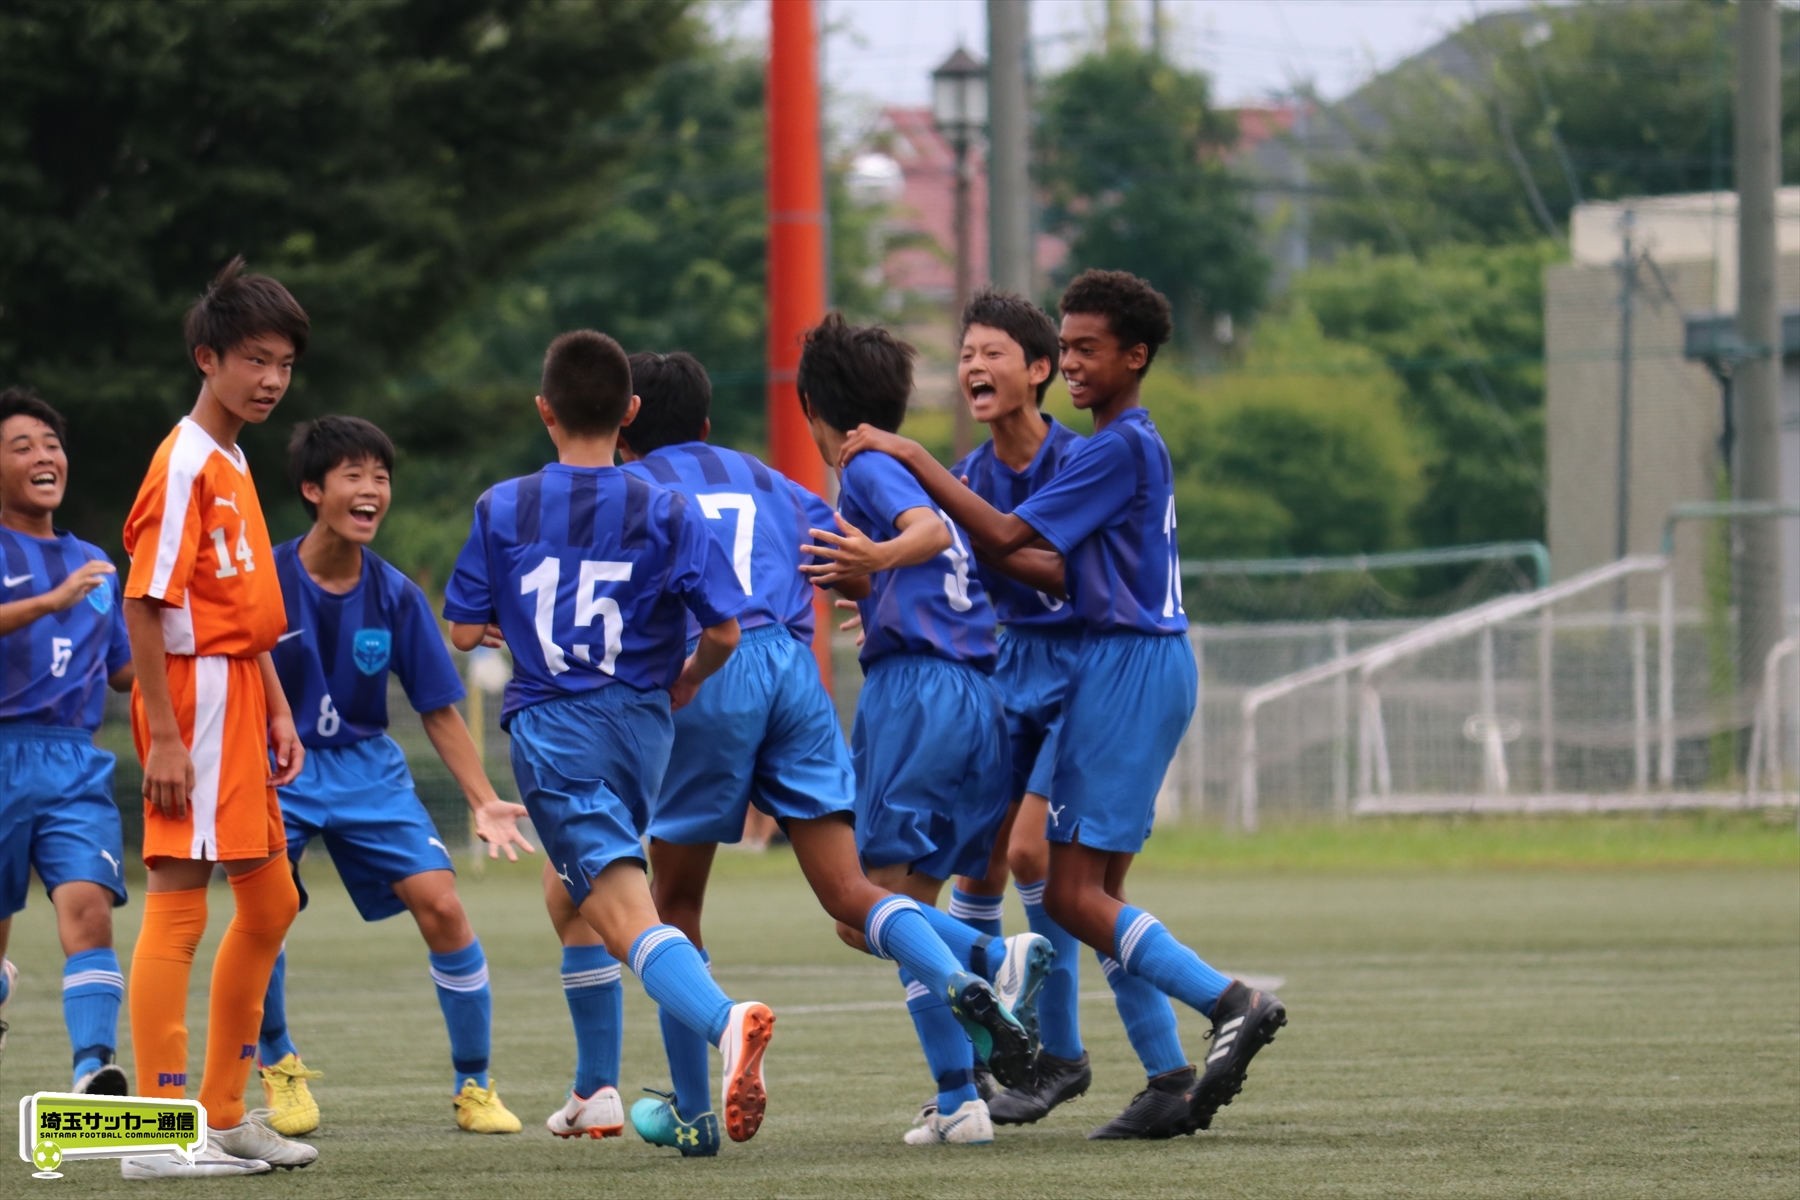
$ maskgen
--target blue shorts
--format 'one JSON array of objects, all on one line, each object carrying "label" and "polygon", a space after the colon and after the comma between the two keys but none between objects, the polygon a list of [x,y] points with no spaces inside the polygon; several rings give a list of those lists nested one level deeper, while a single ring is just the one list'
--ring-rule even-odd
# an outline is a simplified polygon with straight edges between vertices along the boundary
[{"label": "blue shorts", "polygon": [[95,747],[88,729],[0,723],[0,920],[25,908],[31,868],[35,867],[48,893],[66,882],[95,882],[113,893],[115,906],[124,905],[127,895],[122,869],[124,855],[120,815],[113,797],[114,755]]},{"label": "blue shorts", "polygon": [[956,875],[984,878],[997,828],[1006,815],[1009,768],[1004,707],[992,680],[970,666],[929,655],[895,654],[879,658],[869,669],[858,703],[851,739],[856,782],[855,824],[859,854],[868,868],[907,863],[915,872],[940,880]]},{"label": "blue shorts", "polygon": [[1044,629],[1005,627],[1000,631],[998,664],[992,678],[1004,701],[1011,751],[1012,775],[1011,799],[1017,801],[1026,793],[1048,796],[1054,762],[1054,727],[1060,722],[1066,688],[1083,640],[1081,626]]},{"label": "blue shorts", "polygon": [[402,749],[390,737],[380,735],[342,746],[308,750],[296,781],[278,790],[288,849],[304,908],[307,898],[297,867],[308,841],[320,836],[358,911],[365,921],[383,920],[406,910],[392,884],[424,871],[454,869],[447,847],[418,797]]},{"label": "blue shorts", "polygon": [[511,761],[520,793],[550,862],[578,907],[587,897],[591,880],[609,865],[624,858],[645,862],[642,843],[655,797],[659,796],[674,737],[668,692],[660,689],[641,691],[624,684],[614,685],[534,705],[516,712],[511,723]]},{"label": "blue shorts", "polygon": [[853,812],[855,791],[849,757],[833,703],[823,687],[813,655],[780,624],[748,630],[726,665],[702,685],[695,700],[674,715],[674,744],[648,829],[653,839],[678,844],[740,842],[749,803],[781,822]]},{"label": "blue shorts", "polygon": [[1157,792],[1196,708],[1199,680],[1191,645],[1185,634],[1153,635],[1125,632],[1085,638],[1066,697],[1046,832],[1048,840],[1116,852],[1139,852],[1153,825]]}]

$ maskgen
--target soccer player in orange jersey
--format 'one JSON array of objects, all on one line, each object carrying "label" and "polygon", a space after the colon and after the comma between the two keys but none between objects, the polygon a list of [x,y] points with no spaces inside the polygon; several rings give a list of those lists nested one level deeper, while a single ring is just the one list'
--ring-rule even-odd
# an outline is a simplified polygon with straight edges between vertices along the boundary
[{"label": "soccer player in orange jersey", "polygon": [[265,422],[287,390],[294,361],[305,350],[310,320],[283,285],[265,276],[245,274],[241,256],[226,267],[186,316],[188,352],[202,379],[197,402],[158,448],[124,528],[124,546],[132,560],[123,603],[137,678],[132,695],[132,733],[144,768],[146,907],[130,975],[129,1004],[139,1095],[179,1097],[185,1092],[187,1063],[186,995],[195,951],[206,925],[207,887],[216,863],[225,867],[237,909],[217,952],[211,987],[205,1066],[199,1094],[209,1123],[208,1150],[190,1165],[168,1157],[122,1160],[125,1178],[250,1174],[308,1165],[317,1155],[312,1147],[282,1138],[243,1106],[270,972],[298,907],[298,894],[285,858],[285,832],[275,789],[298,776],[304,752],[270,654],[286,627],[282,593],[255,487],[237,437],[245,425]]}]

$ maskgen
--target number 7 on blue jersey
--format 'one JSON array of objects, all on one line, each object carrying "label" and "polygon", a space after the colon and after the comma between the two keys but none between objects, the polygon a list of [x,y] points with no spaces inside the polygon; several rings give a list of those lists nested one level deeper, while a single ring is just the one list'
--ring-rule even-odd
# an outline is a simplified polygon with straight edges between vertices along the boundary
[{"label": "number 7 on blue jersey", "polygon": [[[576,596],[575,627],[590,627],[597,615],[601,618],[604,643],[603,656],[599,663],[592,663],[589,643],[575,643],[570,647],[576,658],[611,676],[621,647],[622,614],[617,601],[611,597],[597,594],[598,585],[605,582],[625,582],[631,579],[633,563],[629,562],[582,560]],[[553,676],[570,670],[563,650],[554,638],[555,609],[562,562],[554,556],[548,556],[520,579],[520,595],[535,595],[534,626],[547,668]]]}]

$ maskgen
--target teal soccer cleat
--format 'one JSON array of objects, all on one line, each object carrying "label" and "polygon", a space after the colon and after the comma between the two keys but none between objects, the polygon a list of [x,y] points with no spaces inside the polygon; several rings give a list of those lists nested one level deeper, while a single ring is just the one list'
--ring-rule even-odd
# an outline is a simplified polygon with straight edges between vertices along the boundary
[{"label": "teal soccer cleat", "polygon": [[644,1089],[654,1098],[639,1099],[632,1107],[630,1116],[633,1126],[642,1139],[651,1144],[676,1148],[683,1157],[711,1157],[717,1154],[721,1146],[720,1125],[717,1115],[710,1111],[701,1115],[692,1123],[683,1123],[673,1106],[673,1094]]},{"label": "teal soccer cleat", "polygon": [[1032,1053],[1026,1030],[999,999],[987,981],[971,973],[958,971],[948,979],[947,994],[952,1012],[967,1033],[974,1047],[977,1060],[985,1062],[996,1080],[1005,1088],[1025,1086],[1032,1081]]},{"label": "teal soccer cleat", "polygon": [[1047,939],[1034,933],[1023,933],[1005,939],[1005,955],[994,981],[994,988],[1001,1002],[1014,1016],[1026,1032],[1031,1052],[1036,1055],[1040,1043],[1040,1028],[1038,1002],[1043,985],[1049,977],[1057,953]]}]

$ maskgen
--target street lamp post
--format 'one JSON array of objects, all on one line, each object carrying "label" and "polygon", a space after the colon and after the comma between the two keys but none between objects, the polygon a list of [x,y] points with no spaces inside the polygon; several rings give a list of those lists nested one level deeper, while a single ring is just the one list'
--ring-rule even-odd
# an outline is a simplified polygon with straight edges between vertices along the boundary
[{"label": "street lamp post", "polygon": [[[971,177],[968,152],[973,139],[981,132],[987,121],[987,66],[960,47],[933,72],[932,107],[934,123],[951,145],[955,158],[954,236],[955,240],[955,286],[953,328],[958,327],[971,290],[970,205]],[[955,403],[955,456],[960,459],[973,448],[972,416],[959,391]]]}]

